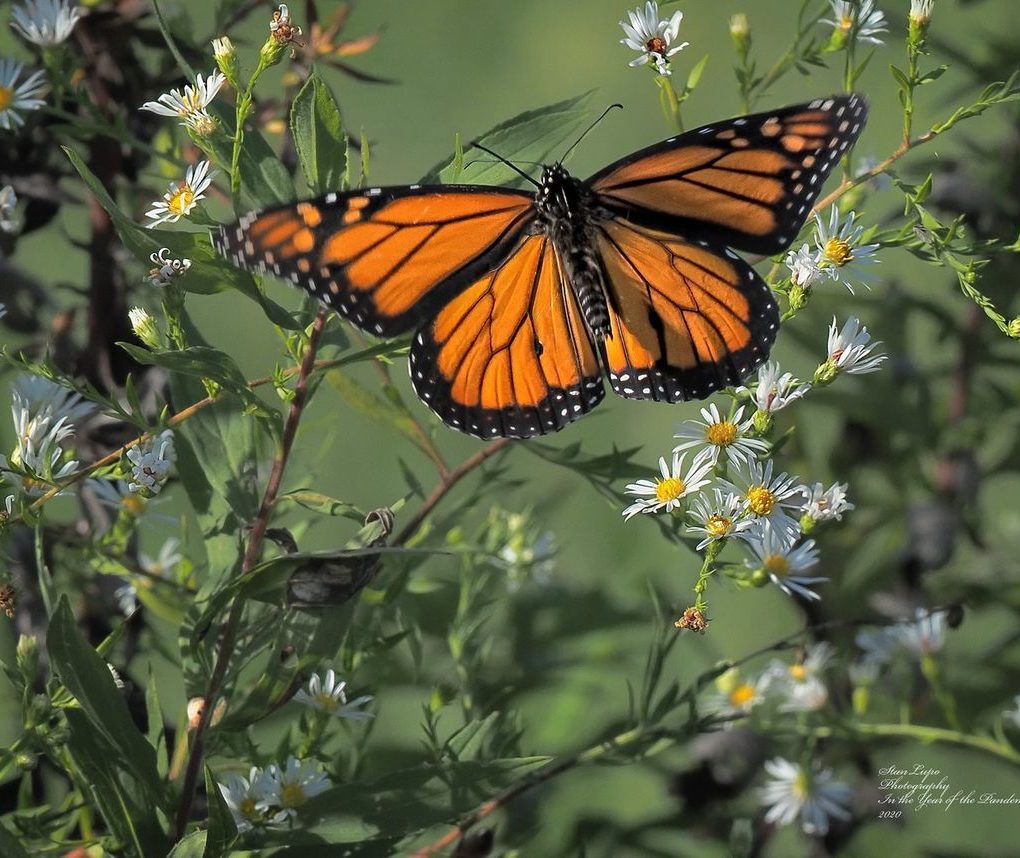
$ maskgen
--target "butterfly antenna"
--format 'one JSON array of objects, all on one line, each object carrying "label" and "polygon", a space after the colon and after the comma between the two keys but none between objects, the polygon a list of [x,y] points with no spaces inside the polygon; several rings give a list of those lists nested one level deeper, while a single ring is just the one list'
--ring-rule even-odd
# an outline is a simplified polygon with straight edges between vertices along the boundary
[{"label": "butterfly antenna", "polygon": [[476,140],[471,142],[470,147],[477,148],[493,156],[500,162],[507,166],[523,178],[532,184],[537,187],[541,187],[541,184],[531,176],[519,168],[517,165],[480,143]]},{"label": "butterfly antenna", "polygon": [[559,163],[564,163],[572,152],[593,129],[614,109],[623,109],[623,105],[619,103],[613,103],[607,107],[599,117],[593,122],[588,127],[566,151],[563,156],[559,159]]}]

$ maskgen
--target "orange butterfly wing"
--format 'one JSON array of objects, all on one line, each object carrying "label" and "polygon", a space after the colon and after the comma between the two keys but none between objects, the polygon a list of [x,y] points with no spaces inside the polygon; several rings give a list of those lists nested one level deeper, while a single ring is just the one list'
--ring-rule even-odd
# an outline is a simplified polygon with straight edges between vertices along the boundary
[{"label": "orange butterfly wing", "polygon": [[867,106],[860,96],[852,95],[823,99],[775,111],[756,114],[707,125],[638,152],[600,171],[588,181],[601,203],[631,222],[752,252],[772,255],[786,248],[794,240],[830,171],[858,136],[866,120]]},{"label": "orange butterfly wing", "polygon": [[691,241],[617,220],[601,225],[598,241],[610,303],[611,336],[602,342],[602,357],[614,391],[624,397],[672,402],[705,397],[725,386],[739,383],[766,359],[779,327],[779,311],[770,289],[751,267],[731,251],[704,241]]},{"label": "orange butterfly wing", "polygon": [[523,237],[512,254],[493,271],[477,279],[447,305],[415,336],[410,355],[411,380],[418,395],[443,421],[460,430],[483,438],[502,437],[525,438],[559,430],[592,409],[605,396],[597,355],[551,242],[542,234]]},{"label": "orange butterfly wing", "polygon": [[325,197],[247,215],[232,227],[221,227],[213,240],[220,252],[240,266],[290,279],[359,327],[376,335],[391,336],[414,330],[429,319],[458,292],[506,255],[533,216],[532,196],[500,188],[448,186],[375,189]]}]

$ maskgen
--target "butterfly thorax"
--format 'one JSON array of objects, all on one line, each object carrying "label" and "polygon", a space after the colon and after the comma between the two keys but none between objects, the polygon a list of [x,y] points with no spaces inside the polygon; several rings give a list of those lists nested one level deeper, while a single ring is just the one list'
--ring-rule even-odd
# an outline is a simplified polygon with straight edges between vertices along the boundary
[{"label": "butterfly thorax", "polygon": [[552,241],[588,328],[595,337],[601,339],[611,336],[607,297],[602,278],[595,241],[597,226],[601,218],[596,198],[585,184],[572,176],[559,163],[545,167],[542,178],[541,186],[536,196],[537,228]]}]

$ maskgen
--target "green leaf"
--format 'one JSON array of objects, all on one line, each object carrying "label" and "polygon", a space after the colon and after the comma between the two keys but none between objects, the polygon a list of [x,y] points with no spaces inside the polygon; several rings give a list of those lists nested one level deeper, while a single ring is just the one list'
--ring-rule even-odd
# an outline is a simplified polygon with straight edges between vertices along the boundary
[{"label": "green leaf", "polygon": [[[208,837],[208,832],[205,830],[196,830],[187,835],[177,843],[166,858],[202,858],[206,854]],[[223,853],[212,853],[218,855]]]},{"label": "green leaf", "polygon": [[293,101],[290,118],[291,133],[301,166],[309,186],[315,195],[343,189],[348,155],[347,137],[343,129],[339,107],[327,84],[313,71]]},{"label": "green leaf", "polygon": [[[581,132],[590,115],[586,106],[590,98],[590,92],[541,108],[523,113],[486,131],[477,140],[508,160],[533,161],[543,163],[556,157],[556,153]],[[455,181],[463,183],[517,186],[524,180],[505,164],[476,161],[470,164],[475,155],[487,157],[478,150],[467,149],[468,164],[458,171],[458,159],[456,154],[436,165],[421,180],[423,184],[441,182],[446,183]]]},{"label": "green leaf", "polygon": [[274,424],[279,422],[279,413],[270,410],[248,385],[244,375],[231,357],[218,349],[206,346],[192,346],[183,350],[165,351],[153,351],[128,343],[120,342],[119,346],[129,353],[134,359],[143,364],[161,366],[174,372],[201,378],[211,379],[241,399],[249,411],[264,417],[274,417]]},{"label": "green leaf", "polygon": [[362,523],[366,515],[353,505],[321,493],[308,490],[294,490],[281,495],[280,500],[289,500],[311,511],[330,516],[341,516]]},{"label": "green leaf", "polygon": [[150,673],[145,695],[147,726],[147,740],[156,752],[156,759],[157,773],[161,778],[165,778],[169,769],[168,758],[162,711],[160,705],[155,677],[150,668]]},{"label": "green leaf", "polygon": [[210,769],[206,765],[205,770],[205,785],[209,816],[208,821],[207,837],[201,858],[218,858],[227,854],[231,846],[237,837],[237,829],[231,813],[216,782]]},{"label": "green leaf", "polygon": [[688,75],[685,87],[685,92],[690,93],[696,88],[706,68],[710,56],[706,55],[697,62]]},{"label": "green leaf", "polygon": [[2,824],[0,824],[0,853],[8,858],[29,858],[29,854],[24,848],[16,837]]},{"label": "green leaf", "polygon": [[61,596],[51,619],[47,635],[47,648],[55,671],[62,683],[78,701],[89,721],[109,743],[120,751],[119,757],[152,796],[157,795],[162,787],[157,770],[155,751],[134,725],[122,695],[117,689],[108,666],[79,632],[66,596]]},{"label": "green leaf", "polygon": [[[82,710],[68,707],[64,712],[69,735],[65,747],[75,766],[81,773],[91,794],[91,799],[102,815],[108,827],[121,843],[125,854],[137,858],[166,854],[166,840],[155,814],[156,804],[152,792],[129,773],[122,749],[111,743]],[[84,642],[82,648],[93,652]]]}]

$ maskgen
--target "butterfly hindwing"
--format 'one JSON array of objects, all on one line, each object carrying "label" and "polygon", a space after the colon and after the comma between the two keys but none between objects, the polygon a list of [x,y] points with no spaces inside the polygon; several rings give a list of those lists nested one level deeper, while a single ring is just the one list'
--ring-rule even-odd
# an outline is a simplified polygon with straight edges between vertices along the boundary
[{"label": "butterfly hindwing", "polygon": [[862,97],[847,94],[707,125],[640,151],[600,171],[588,181],[601,202],[622,217],[651,228],[709,240],[746,251],[771,255],[786,249],[795,238],[831,170],[861,132],[868,110]]},{"label": "butterfly hindwing", "polygon": [[500,437],[525,438],[556,431],[590,411],[605,395],[597,355],[550,239],[536,233],[523,238],[513,251],[495,270],[476,280],[451,301],[415,336],[410,355],[411,380],[417,393],[444,422],[460,430],[483,438]]},{"label": "butterfly hindwing", "polygon": [[649,230],[618,220],[605,222],[600,229],[598,243],[610,305],[611,336],[602,342],[602,356],[613,390],[624,397],[672,402],[705,397],[727,385],[738,384],[765,360],[778,331],[779,312],[771,291],[750,265],[720,245],[682,239],[674,235]]},{"label": "butterfly hindwing", "polygon": [[413,330],[432,317],[459,290],[497,263],[509,250],[533,215],[532,196],[499,188],[450,186],[377,189],[328,196],[247,215],[232,227],[222,227],[213,239],[219,251],[242,267],[276,275],[291,280],[362,329],[377,335],[392,336]]}]

